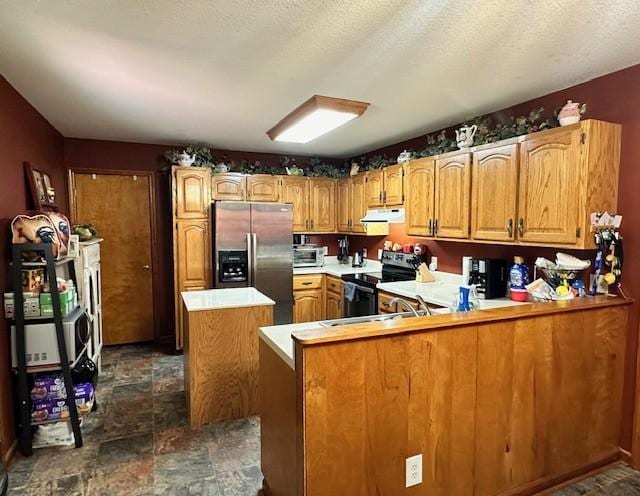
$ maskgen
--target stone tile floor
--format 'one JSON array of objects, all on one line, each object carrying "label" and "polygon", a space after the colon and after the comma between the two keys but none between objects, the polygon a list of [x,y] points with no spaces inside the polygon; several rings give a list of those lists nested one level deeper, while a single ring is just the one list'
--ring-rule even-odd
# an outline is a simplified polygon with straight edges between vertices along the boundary
[{"label": "stone tile floor", "polygon": [[[198,496],[255,496],[262,485],[259,458],[259,418],[253,418],[218,424],[196,432],[186,426],[182,356],[165,354],[145,345],[106,348],[103,354],[103,368],[98,389],[99,410],[87,418],[83,428],[84,446],[80,449],[69,448],[36,450],[33,457],[18,459],[10,469],[10,496],[83,496],[87,495],[132,496],[163,495]],[[640,473],[618,463],[608,470],[553,494],[559,496],[640,495]]]}]

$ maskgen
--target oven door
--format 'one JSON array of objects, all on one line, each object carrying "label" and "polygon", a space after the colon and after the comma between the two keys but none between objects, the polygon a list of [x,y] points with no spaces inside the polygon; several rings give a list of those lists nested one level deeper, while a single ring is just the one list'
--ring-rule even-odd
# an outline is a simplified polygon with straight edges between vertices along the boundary
[{"label": "oven door", "polygon": [[345,296],[344,300],[345,317],[356,317],[373,315],[377,315],[377,291],[365,286],[356,285],[356,289],[354,297],[352,301],[349,301]]}]

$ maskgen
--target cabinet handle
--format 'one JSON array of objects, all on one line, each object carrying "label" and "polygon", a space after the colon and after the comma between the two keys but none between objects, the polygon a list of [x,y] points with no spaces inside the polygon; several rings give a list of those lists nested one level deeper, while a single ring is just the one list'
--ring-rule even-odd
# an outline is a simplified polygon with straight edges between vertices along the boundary
[{"label": "cabinet handle", "polygon": [[433,234],[433,223],[432,219],[429,219],[428,222],[427,230],[428,234]]},{"label": "cabinet handle", "polygon": [[386,203],[387,197],[387,193],[388,192],[384,191],[383,196],[383,203]]},{"label": "cabinet handle", "polygon": [[511,217],[508,221],[506,228],[509,238],[513,237],[513,220]]},{"label": "cabinet handle", "polygon": [[382,191],[380,191],[379,194],[379,201],[381,204],[383,200],[382,197]]},{"label": "cabinet handle", "polygon": [[314,221],[315,220],[311,219],[311,229],[315,228],[314,227]]},{"label": "cabinet handle", "polygon": [[522,237],[525,231],[524,218],[521,217],[518,222],[518,233],[520,237]]},{"label": "cabinet handle", "polygon": [[387,308],[388,308],[390,307],[389,303],[383,302],[382,305]]},{"label": "cabinet handle", "polygon": [[301,285],[310,285],[313,283],[310,281],[306,281],[301,283],[303,284]]},{"label": "cabinet handle", "polygon": [[437,235],[438,229],[438,219],[435,219],[433,225],[433,234],[434,236]]}]

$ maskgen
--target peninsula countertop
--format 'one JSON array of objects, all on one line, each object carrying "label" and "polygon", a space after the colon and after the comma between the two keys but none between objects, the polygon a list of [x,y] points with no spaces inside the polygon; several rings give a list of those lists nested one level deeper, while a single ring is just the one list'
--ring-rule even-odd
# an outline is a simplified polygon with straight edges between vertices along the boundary
[{"label": "peninsula countertop", "polygon": [[275,302],[253,287],[214,289],[182,292],[181,295],[188,312],[234,308],[275,305]]}]

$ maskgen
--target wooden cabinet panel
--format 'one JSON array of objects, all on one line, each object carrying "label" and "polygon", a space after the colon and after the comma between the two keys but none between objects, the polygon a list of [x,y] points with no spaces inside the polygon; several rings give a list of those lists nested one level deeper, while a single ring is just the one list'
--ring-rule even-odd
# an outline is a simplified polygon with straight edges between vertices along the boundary
[{"label": "wooden cabinet panel", "polygon": [[298,290],[294,291],[294,300],[293,315],[294,323],[310,322],[314,321],[323,320],[324,316],[323,293],[323,289],[307,289],[303,290]]},{"label": "wooden cabinet panel", "polygon": [[335,232],[336,228],[336,181],[329,179],[310,178],[310,200],[309,204],[310,220],[311,224],[309,229],[313,232]]},{"label": "wooden cabinet panel", "polygon": [[556,132],[540,137],[533,135],[520,145],[519,217],[518,222],[518,236],[521,241],[556,243],[575,243],[577,238],[578,202],[575,194],[579,191],[580,128],[564,130],[560,129]]},{"label": "wooden cabinet panel", "polygon": [[332,292],[338,294],[343,294],[343,283],[341,279],[336,277],[327,275],[326,278],[326,287],[327,291]]},{"label": "wooden cabinet panel", "polygon": [[471,156],[468,152],[459,154],[436,160],[436,199],[435,203],[436,231],[436,236],[444,238],[467,238],[469,234],[470,200]]},{"label": "wooden cabinet panel", "polygon": [[343,232],[349,232],[351,229],[351,218],[352,212],[351,201],[352,191],[350,178],[343,178],[338,181],[337,188],[337,230]]},{"label": "wooden cabinet panel", "polygon": [[176,168],[174,177],[175,181],[176,201],[176,217],[183,219],[196,218],[205,218],[208,214],[209,206],[210,172],[208,168]]},{"label": "wooden cabinet panel", "polygon": [[271,175],[261,175],[250,175],[246,177],[247,185],[247,199],[250,201],[277,202],[279,199],[279,178]]},{"label": "wooden cabinet panel", "polygon": [[472,238],[477,239],[503,241],[510,241],[515,239],[516,216],[518,179],[518,144],[512,144],[495,148],[478,151],[473,154],[472,180],[472,199],[471,203],[472,221]]},{"label": "wooden cabinet panel", "polygon": [[400,206],[404,204],[404,168],[402,164],[387,167],[384,169],[383,182],[384,189],[383,198],[384,204],[389,207],[392,206]]},{"label": "wooden cabinet panel", "polygon": [[378,313],[397,313],[397,304],[395,303],[392,304],[391,302],[396,296],[387,293],[379,292],[378,295]]},{"label": "wooden cabinet panel", "polygon": [[366,172],[366,198],[367,206],[371,208],[383,206],[383,181],[384,175],[382,169],[378,170],[374,170]]},{"label": "wooden cabinet panel", "polygon": [[325,316],[326,320],[339,319],[343,318],[343,295],[331,292],[326,292],[326,301]]},{"label": "wooden cabinet panel", "polygon": [[435,181],[435,159],[425,158],[410,162],[406,167],[405,180],[405,187],[407,198],[405,210],[406,215],[405,222],[406,231],[408,235],[423,236],[433,236]]},{"label": "wooden cabinet panel", "polygon": [[365,229],[364,225],[359,222],[366,214],[367,209],[366,186],[366,174],[358,174],[351,177],[351,232],[364,233]]},{"label": "wooden cabinet panel", "polygon": [[295,275],[293,278],[293,290],[314,289],[321,289],[323,286],[323,274],[310,274],[306,275]]},{"label": "wooden cabinet panel", "polygon": [[211,278],[210,271],[210,262],[211,258],[209,224],[209,220],[177,220],[176,255],[178,267],[177,275],[178,279],[177,286],[179,291],[190,289],[205,289],[209,287]]},{"label": "wooden cabinet panel", "polygon": [[216,174],[212,175],[212,181],[211,194],[212,200],[229,200],[244,201],[246,198],[246,176],[241,174],[227,173],[222,174]]},{"label": "wooden cabinet panel", "polygon": [[281,201],[287,203],[293,203],[293,232],[307,232],[309,229],[309,178],[288,176],[281,178]]}]

